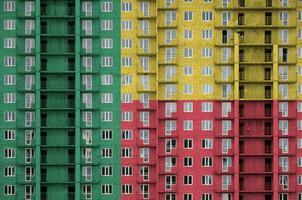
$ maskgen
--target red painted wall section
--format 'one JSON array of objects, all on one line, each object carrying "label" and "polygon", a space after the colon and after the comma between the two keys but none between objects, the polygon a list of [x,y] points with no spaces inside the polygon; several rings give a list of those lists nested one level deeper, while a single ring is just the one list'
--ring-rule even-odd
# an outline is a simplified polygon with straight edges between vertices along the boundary
[{"label": "red painted wall section", "polygon": [[[296,102],[288,102],[288,114],[284,115],[279,110],[279,101],[244,101],[230,102],[231,108],[227,115],[223,116],[222,101],[213,102],[213,112],[202,112],[202,101],[193,101],[193,112],[184,112],[184,103],[189,101],[175,101],[177,107],[175,112],[168,116],[165,113],[167,101],[150,101],[149,108],[144,108],[138,101],[128,104],[122,104],[122,112],[127,111],[133,112],[133,121],[126,122],[122,121],[122,130],[133,130],[133,136],[131,140],[121,139],[121,148],[133,148],[133,156],[129,158],[122,158],[122,166],[133,166],[132,176],[121,176],[121,184],[133,184],[133,193],[121,195],[123,200],[134,199],[144,199],[140,192],[140,185],[147,184],[151,187],[149,199],[155,199],[164,200],[166,194],[173,193],[177,194],[177,199],[182,200],[184,194],[192,194],[195,199],[201,199],[202,193],[213,193],[213,199],[222,199],[222,193],[231,193],[234,200],[261,200],[278,199],[278,193],[283,192],[288,193],[290,199],[296,199],[298,191],[302,191],[302,187],[297,185],[297,174],[302,174],[302,169],[297,168],[297,156],[302,156],[302,150],[297,149],[297,137],[302,136],[302,132],[297,130],[297,120],[302,118],[302,113],[297,112]],[[279,177],[282,173],[289,176],[289,189],[287,190],[279,186]],[[279,156],[285,156],[289,158],[289,169],[286,173],[279,166]],[[144,126],[140,119],[140,112],[150,111],[150,122],[148,126]],[[150,158],[148,163],[144,162],[140,156],[140,148],[149,148]],[[176,121],[177,129],[167,135],[165,130],[167,121]],[[140,166],[149,166],[149,180],[145,181],[140,175]],[[280,138],[288,138],[288,152],[284,153],[279,147]],[[149,144],[144,144],[139,133],[143,129],[149,130]],[[278,124],[280,120],[288,120],[288,134],[279,130]],[[222,171],[222,160],[225,156],[232,158],[232,164],[226,170]],[[213,122],[213,130],[202,130],[201,125],[203,120],[209,120]],[[212,157],[212,167],[202,167],[202,157]],[[222,188],[222,178],[226,175],[231,176],[231,183],[227,188]],[[212,176],[212,185],[202,185],[202,178],[205,174]],[[193,130],[184,130],[184,120],[193,120]],[[175,140],[176,148],[166,151],[166,144],[169,139]],[[167,176],[175,176],[176,183],[167,188],[166,184]],[[175,164],[168,172],[166,168],[166,159],[175,159]],[[224,140],[231,140],[231,145],[227,152],[222,152]],[[213,141],[213,148],[203,148],[202,144],[205,139]],[[184,176],[193,176],[193,184],[184,186]],[[184,166],[184,157],[191,157],[194,164],[190,167]],[[188,139],[192,139],[194,148],[185,148],[183,142]],[[223,129],[224,122],[228,120],[231,124],[231,129],[226,133]],[[237,110],[234,105],[238,106]]]}]

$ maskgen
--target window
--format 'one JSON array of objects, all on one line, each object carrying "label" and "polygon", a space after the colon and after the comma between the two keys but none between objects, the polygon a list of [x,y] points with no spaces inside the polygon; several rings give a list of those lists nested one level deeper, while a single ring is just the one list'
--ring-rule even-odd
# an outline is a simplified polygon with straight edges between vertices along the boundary
[{"label": "window", "polygon": [[183,184],[186,185],[192,185],[193,183],[193,176],[191,175],[186,175],[188,176],[184,176],[184,180]]},{"label": "window", "polygon": [[101,96],[101,103],[112,103],[113,101],[113,93],[102,93]]},{"label": "window", "polygon": [[4,103],[13,104],[11,103],[16,103],[16,93],[4,93]]},{"label": "window", "polygon": [[90,185],[83,185],[82,188],[82,194],[83,194],[85,199],[92,199],[92,186]]},{"label": "window", "polygon": [[132,185],[128,184],[123,184],[122,187],[122,194],[132,194]]},{"label": "window", "polygon": [[122,103],[132,103],[133,102],[133,98],[132,93],[122,93],[121,98]]},{"label": "window", "polygon": [[16,131],[14,130],[5,130],[4,133],[4,140],[15,140],[16,138]]},{"label": "window", "polygon": [[14,20],[4,20],[4,30],[15,30],[16,26],[16,21]]},{"label": "window", "polygon": [[16,168],[12,166],[8,166],[4,167],[4,176],[7,177],[14,177],[16,174]]},{"label": "window", "polygon": [[132,57],[122,57],[122,61],[120,62],[122,62],[122,66],[124,67],[128,67],[132,66]]},{"label": "window", "polygon": [[82,29],[85,33],[85,35],[92,35],[92,20],[83,20],[82,23]]},{"label": "window", "polygon": [[121,133],[121,138],[124,140],[132,140],[133,131],[131,130],[122,130]]},{"label": "window", "polygon": [[[208,193],[203,193],[201,197],[202,197],[201,200],[213,200],[213,195]],[[226,198],[228,199],[224,198],[224,192],[222,195],[222,200],[229,200],[232,198]]]},{"label": "window", "polygon": [[201,184],[204,185],[212,185],[212,183],[213,177],[208,175],[203,175],[205,176],[201,176]]},{"label": "window", "polygon": [[101,187],[101,193],[107,195],[111,195],[112,194],[113,186],[109,184],[102,184]]},{"label": "window", "polygon": [[113,3],[111,2],[101,2],[101,12],[112,12],[113,10]]},{"label": "window", "polygon": [[193,74],[193,67],[191,66],[185,66],[184,69],[184,75],[187,76],[192,76]]},{"label": "window", "polygon": [[10,111],[6,111],[8,112],[4,112],[4,121],[7,122],[12,122],[16,121],[16,112]]},{"label": "window", "polygon": [[212,157],[202,157],[201,160],[201,166],[204,167],[212,167],[213,163],[213,161]]},{"label": "window", "polygon": [[207,12],[202,12],[202,20],[205,21],[212,21],[213,17],[213,13],[209,11],[205,11]]},{"label": "window", "polygon": [[15,195],[16,191],[16,186],[14,185],[5,185],[4,188],[4,195]]},{"label": "window", "polygon": [[184,48],[184,57],[187,58],[192,58],[193,56],[193,49],[191,48]]},{"label": "window", "polygon": [[25,35],[29,35],[33,33],[32,32],[35,28],[35,21],[33,20],[25,20]]},{"label": "window", "polygon": [[193,140],[191,139],[184,139],[184,148],[187,149],[192,149],[193,147]]},{"label": "window", "polygon": [[132,11],[132,3],[130,2],[122,2],[121,10],[124,12],[128,12]]},{"label": "window", "polygon": [[101,30],[105,31],[112,30],[113,30],[113,20],[101,20]]},{"label": "window", "polygon": [[24,5],[25,9],[25,16],[31,16],[32,14],[33,11],[34,13],[35,9],[35,2],[33,1],[25,1],[25,7]]},{"label": "window", "polygon": [[14,75],[4,75],[4,85],[15,85],[16,83],[16,76]]},{"label": "window", "polygon": [[188,193],[184,194],[183,200],[193,200],[193,194],[189,194]]},{"label": "window", "polygon": [[4,48],[15,48],[16,46],[16,38],[4,38]]},{"label": "window", "polygon": [[188,11],[184,12],[184,20],[187,21],[192,21],[193,19],[193,13],[191,11]]},{"label": "window", "polygon": [[184,38],[187,39],[192,39],[193,37],[193,31],[191,30],[186,29],[185,31],[184,29]]},{"label": "window", "polygon": [[202,76],[212,76],[213,74],[213,72],[211,71],[213,71],[211,66],[202,66],[201,68]]},{"label": "window", "polygon": [[212,30],[208,29],[204,29],[206,30],[202,30],[202,38],[205,39],[212,39],[213,34],[212,36]]},{"label": "window", "polygon": [[193,102],[184,102],[184,112],[193,112]]},{"label": "window", "polygon": [[113,39],[103,38],[101,41],[101,48],[106,49],[112,49],[113,47]]},{"label": "window", "polygon": [[132,48],[132,39],[122,39],[122,45],[121,43],[122,48]]},{"label": "window", "polygon": [[84,16],[89,17],[87,16],[92,16],[92,2],[82,2],[82,11],[84,14]]},{"label": "window", "polygon": [[213,130],[213,121],[211,120],[202,120],[201,123],[201,130]]},{"label": "window", "polygon": [[121,29],[124,30],[132,30],[133,25],[132,24],[132,20],[122,20],[121,23]]},{"label": "window", "polygon": [[132,83],[132,75],[122,75],[121,79],[123,80],[121,80],[123,85],[131,85]]},{"label": "window", "polygon": [[101,112],[101,121],[105,122],[109,122],[113,120],[113,112],[106,111],[102,111],[104,112]]},{"label": "window", "polygon": [[123,166],[121,170],[121,175],[124,176],[132,176],[132,170],[133,172],[132,167],[128,166]]},{"label": "window", "polygon": [[15,158],[16,156],[16,149],[14,148],[5,148],[4,151],[4,158]]},{"label": "window", "polygon": [[102,166],[101,169],[101,176],[112,176],[113,174],[113,167],[109,166]]},{"label": "window", "polygon": [[133,112],[127,111],[129,112],[123,111],[125,112],[122,112],[121,120],[124,121],[132,121],[133,119]]},{"label": "window", "polygon": [[201,105],[201,111],[204,112],[213,112],[213,102],[202,102]]},{"label": "window", "polygon": [[12,12],[15,11],[15,1],[4,1],[4,8],[3,6],[4,11],[8,12]]},{"label": "window", "polygon": [[107,130],[102,130],[101,133],[101,139],[104,140],[112,140],[113,135],[113,131],[109,129],[105,129]]},{"label": "window", "polygon": [[184,94],[192,94],[193,92],[193,85],[191,84],[185,84],[184,87]]},{"label": "window", "polygon": [[288,24],[288,12],[286,11],[281,11],[280,14],[280,20],[282,23],[282,25],[287,26]]},{"label": "window", "polygon": [[184,120],[184,130],[193,130],[193,120]]},{"label": "window", "polygon": [[213,140],[211,139],[202,139],[201,144],[201,148],[204,149],[212,149],[213,147]]},{"label": "window", "polygon": [[202,94],[212,94],[213,92],[213,86],[210,84],[203,84],[202,87]]},{"label": "window", "polygon": [[212,56],[212,48],[202,48],[202,57],[205,58],[211,58]]},{"label": "window", "polygon": [[121,153],[121,157],[124,158],[131,158],[133,154],[131,153],[133,152],[132,148],[123,148]]},{"label": "window", "polygon": [[12,57],[11,56],[7,57],[4,57],[4,66],[7,67],[15,67],[16,65],[16,57]]},{"label": "window", "polygon": [[83,166],[82,171],[82,176],[83,176],[85,181],[92,181],[92,167],[90,166]]},{"label": "window", "polygon": [[104,85],[112,85],[113,83],[113,76],[111,75],[102,75],[101,78],[101,84]]},{"label": "window", "polygon": [[101,157],[104,158],[112,158],[113,154],[113,152],[111,148],[105,148],[101,149]]}]

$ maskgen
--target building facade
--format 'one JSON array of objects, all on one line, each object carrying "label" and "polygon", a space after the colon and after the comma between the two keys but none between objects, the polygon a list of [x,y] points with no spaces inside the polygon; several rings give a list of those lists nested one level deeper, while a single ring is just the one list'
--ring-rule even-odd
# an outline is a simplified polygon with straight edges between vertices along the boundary
[{"label": "building facade", "polygon": [[131,193],[122,190],[121,199],[199,200],[277,200],[302,199],[301,186],[301,98],[301,8],[302,2],[297,0],[166,0],[160,1],[122,0],[121,9],[121,88],[122,95],[121,104],[121,165],[122,169],[121,180],[122,188],[132,187]]},{"label": "building facade", "polygon": [[2,83],[0,90],[0,174],[0,199],[7,200],[144,200],[302,200],[302,0],[297,0],[3,0],[0,4],[0,61],[0,79]]},{"label": "building facade", "polygon": [[1,193],[0,199],[52,200],[95,199],[120,199],[120,160],[119,156],[120,108],[120,53],[120,5],[119,1],[39,0],[32,1],[12,0],[5,0],[0,3],[1,16],[1,75],[3,84],[1,88],[1,160],[0,169],[2,176],[0,181]]}]

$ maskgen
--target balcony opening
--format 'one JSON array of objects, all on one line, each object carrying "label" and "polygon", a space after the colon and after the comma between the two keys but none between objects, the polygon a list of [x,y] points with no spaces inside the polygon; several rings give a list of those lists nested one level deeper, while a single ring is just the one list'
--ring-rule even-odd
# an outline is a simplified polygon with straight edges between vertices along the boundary
[{"label": "balcony opening", "polygon": [[267,103],[264,105],[264,109],[265,117],[272,117],[272,104],[271,103]]},{"label": "balcony opening", "polygon": [[47,180],[47,169],[45,168],[41,168],[41,182],[46,182]]},{"label": "balcony opening", "polygon": [[243,159],[239,159],[239,170],[240,172],[244,172],[244,160]]},{"label": "balcony opening", "polygon": [[41,34],[47,34],[47,22],[43,21],[41,23]]},{"label": "balcony opening", "polygon": [[41,70],[42,71],[47,71],[47,58],[41,58],[41,62],[40,60],[41,64],[40,62]]},{"label": "balcony opening", "polygon": [[41,163],[47,163],[47,150],[43,149],[42,151],[41,149]]},{"label": "balcony opening", "polygon": [[75,198],[75,187],[73,186],[68,186],[68,200],[74,200]]},{"label": "balcony opening", "polygon": [[74,145],[75,143],[75,132],[73,130],[69,130],[71,131],[68,131],[68,145]]},{"label": "balcony opening", "polygon": [[264,67],[264,80],[268,81],[271,80],[271,68],[270,67],[266,67],[265,69]]},{"label": "balcony opening", "polygon": [[244,25],[244,13],[238,13],[238,25]]},{"label": "balcony opening", "polygon": [[74,126],[75,124],[75,113],[70,113],[72,112],[68,113],[68,123],[69,121],[68,125],[70,126]]},{"label": "balcony opening", "polygon": [[245,0],[238,0],[238,6],[243,7],[245,6]]},{"label": "balcony opening", "polygon": [[42,17],[43,16],[47,15],[47,4],[45,3],[41,3],[40,9],[40,13]]},{"label": "balcony opening", "polygon": [[47,132],[43,131],[41,131],[41,145],[47,145]]},{"label": "balcony opening", "polygon": [[239,152],[240,154],[244,154],[244,141],[239,141]]},{"label": "balcony opening", "polygon": [[75,32],[75,22],[73,21],[69,21],[68,24],[68,34],[74,34]]},{"label": "balcony opening", "polygon": [[244,62],[244,51],[245,50],[241,49],[239,51],[239,62]]},{"label": "balcony opening", "polygon": [[41,113],[41,126],[46,126],[47,124],[47,114],[45,113]]},{"label": "balcony opening", "polygon": [[244,117],[244,106],[245,105],[241,104],[239,106],[239,117]]},{"label": "balcony opening", "polygon": [[239,133],[240,135],[244,135],[245,134],[244,131],[244,123],[243,122],[239,122]]},{"label": "balcony opening", "polygon": [[75,77],[73,76],[68,76],[68,89],[74,89],[75,87]]},{"label": "balcony opening", "polygon": [[41,186],[41,200],[47,200],[47,186]]},{"label": "balcony opening", "polygon": [[272,25],[272,13],[270,12],[266,12],[265,15],[265,25]]},{"label": "balcony opening", "polygon": [[281,56],[280,54],[282,61],[283,62],[287,62],[288,60],[288,49],[286,48],[280,48],[280,52]]},{"label": "balcony opening", "polygon": [[[244,190],[244,177],[239,177],[239,190]],[[243,200],[243,196],[241,196],[240,200]]]},{"label": "balcony opening", "polygon": [[265,99],[271,99],[272,95],[272,87],[270,86],[265,86]]},{"label": "balcony opening", "polygon": [[265,58],[265,62],[272,62],[272,49],[270,48],[266,48],[264,51],[265,56],[264,54]]},{"label": "balcony opening", "polygon": [[265,172],[272,172],[272,159],[270,158],[266,158],[265,161]]},{"label": "balcony opening", "polygon": [[245,78],[245,77],[244,74],[245,76],[244,70],[244,69],[245,68],[241,67],[239,69],[239,80],[244,80]]},{"label": "balcony opening", "polygon": [[270,140],[265,140],[264,144],[265,142],[265,154],[271,154],[272,152],[272,141]]},{"label": "balcony opening", "polygon": [[47,108],[47,95],[41,95],[40,100],[41,98],[40,102],[41,100],[40,104],[41,102],[41,108]]},{"label": "balcony opening", "polygon": [[75,69],[75,59],[73,58],[68,58],[68,71],[74,71]]},{"label": "balcony opening", "polygon": [[73,149],[69,149],[68,152],[68,163],[74,163],[75,161],[75,150]]},{"label": "balcony opening", "polygon": [[267,44],[271,44],[272,40],[271,42],[271,31],[265,31],[265,43]]},{"label": "balcony opening", "polygon": [[68,16],[74,16],[75,14],[75,3],[71,1],[69,2],[68,3],[68,7],[67,5],[68,9]]},{"label": "balcony opening", "polygon": [[74,108],[75,104],[75,99],[74,101],[75,97],[74,95],[68,95],[68,108]]},{"label": "balcony opening", "polygon": [[42,41],[41,39],[41,52],[44,53],[47,51],[47,40],[43,39]]},{"label": "balcony opening", "polygon": [[239,88],[239,98],[244,98],[245,97],[244,94],[244,85],[240,85]]},{"label": "balcony opening", "polygon": [[265,190],[271,190],[272,188],[272,177],[270,176],[266,176],[265,179]]},{"label": "balcony opening", "polygon": [[47,77],[41,77],[41,89],[47,89]]},{"label": "balcony opening", "polygon": [[266,7],[272,7],[272,0],[266,0]]},{"label": "balcony opening", "polygon": [[244,43],[244,34],[245,36],[244,31],[240,31],[238,32],[239,36],[239,43]]},{"label": "balcony opening", "polygon": [[267,135],[272,135],[272,122],[267,121],[267,122],[264,123],[264,134]]},{"label": "balcony opening", "polygon": [[226,30],[222,30],[222,44],[227,44],[228,36],[228,31]]},{"label": "balcony opening", "polygon": [[68,168],[68,182],[74,182],[75,178],[75,168],[71,167],[72,168]]},{"label": "balcony opening", "polygon": [[68,53],[73,53],[75,50],[75,40],[71,39],[73,40],[68,40]]}]

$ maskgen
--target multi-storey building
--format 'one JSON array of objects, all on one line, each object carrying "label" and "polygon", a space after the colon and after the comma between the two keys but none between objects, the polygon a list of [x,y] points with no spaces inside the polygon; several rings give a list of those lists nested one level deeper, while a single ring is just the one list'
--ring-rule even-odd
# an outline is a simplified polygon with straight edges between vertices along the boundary
[{"label": "multi-storey building", "polygon": [[[135,0],[121,0],[121,90],[122,94],[121,111],[121,165],[122,169],[121,180],[122,190],[121,199],[197,200],[281,200],[302,199],[301,152],[301,98],[302,90],[301,79],[302,53],[301,40],[302,2],[297,0],[165,0],[158,1]],[[131,192],[123,189],[131,187]]]},{"label": "multi-storey building", "polygon": [[120,164],[119,151],[120,116],[119,112],[120,98],[120,57],[119,53],[120,45],[120,1],[40,0],[3,0],[0,4],[1,70],[0,74],[2,82],[0,91],[1,99],[1,120],[0,124],[1,138],[1,162],[0,199],[45,200],[103,199],[119,199],[120,193]]},{"label": "multi-storey building", "polygon": [[302,75],[302,0],[296,0],[2,0],[0,4],[0,61],[0,79],[2,83],[0,90],[0,158],[0,199],[49,200],[87,200],[91,199],[132,200],[302,200]]}]

